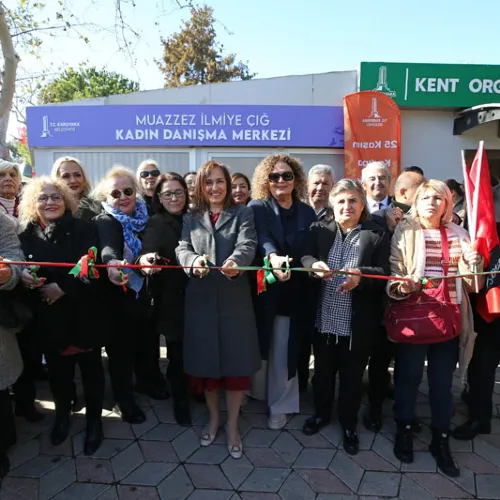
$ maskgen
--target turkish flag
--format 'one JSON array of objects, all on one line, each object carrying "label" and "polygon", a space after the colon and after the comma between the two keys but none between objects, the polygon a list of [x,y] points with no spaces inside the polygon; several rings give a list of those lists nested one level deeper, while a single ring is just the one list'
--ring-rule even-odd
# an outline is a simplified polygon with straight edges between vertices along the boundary
[{"label": "turkish flag", "polygon": [[[478,251],[484,259],[484,268],[488,271],[498,270],[500,263],[500,248],[495,213],[493,194],[487,157],[482,143],[481,143],[471,167],[465,166],[464,180],[467,199],[470,209],[469,231]],[[500,284],[498,280],[499,275],[491,275],[487,277],[485,289],[478,297],[477,310],[486,321],[490,322],[500,316]]]}]

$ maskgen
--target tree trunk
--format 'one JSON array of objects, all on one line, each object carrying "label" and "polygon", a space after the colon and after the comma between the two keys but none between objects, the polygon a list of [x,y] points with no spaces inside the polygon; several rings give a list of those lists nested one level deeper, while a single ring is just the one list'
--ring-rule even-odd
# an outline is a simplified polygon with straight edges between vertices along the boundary
[{"label": "tree trunk", "polygon": [[6,147],[8,122],[13,100],[15,89],[15,85],[17,66],[19,61],[19,57],[15,52],[11,34],[6,20],[5,11],[2,3],[0,1],[0,42],[4,60],[4,66],[2,78],[2,86],[0,98],[0,153],[2,158],[7,158],[9,155]]}]

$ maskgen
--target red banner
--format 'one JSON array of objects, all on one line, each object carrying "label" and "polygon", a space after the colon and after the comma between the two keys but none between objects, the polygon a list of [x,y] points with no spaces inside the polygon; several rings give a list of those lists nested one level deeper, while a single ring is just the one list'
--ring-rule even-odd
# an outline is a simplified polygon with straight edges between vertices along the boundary
[{"label": "red banner", "polygon": [[389,97],[382,93],[374,91],[363,91],[350,94],[344,97],[345,155],[345,176],[349,178],[360,178],[362,168],[372,161],[384,161],[390,169],[393,180],[400,174],[401,140],[400,111],[396,103]]}]

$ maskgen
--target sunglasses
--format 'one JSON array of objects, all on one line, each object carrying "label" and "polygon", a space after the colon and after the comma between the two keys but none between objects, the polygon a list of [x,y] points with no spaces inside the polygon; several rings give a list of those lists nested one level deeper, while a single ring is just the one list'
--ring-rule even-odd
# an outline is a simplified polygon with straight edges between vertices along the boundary
[{"label": "sunglasses", "polygon": [[58,203],[62,201],[63,200],[63,196],[58,193],[54,193],[50,195],[44,194],[42,194],[37,197],[37,202],[42,203],[46,203],[49,199],[53,202]]},{"label": "sunglasses", "polygon": [[155,170],[147,171],[141,171],[139,175],[141,179],[144,179],[149,177],[150,176],[155,178],[160,176],[160,171],[156,169]]},{"label": "sunglasses", "polygon": [[270,173],[268,177],[269,182],[273,183],[277,183],[281,179],[284,181],[289,182],[293,180],[294,180],[294,176],[293,172],[289,171],[281,173]]},{"label": "sunglasses", "polygon": [[175,195],[176,198],[180,198],[185,196],[185,193],[183,189],[177,189],[179,190],[170,191],[166,191],[162,193],[158,194],[161,199],[171,199]]},{"label": "sunglasses", "polygon": [[134,189],[130,187],[126,188],[122,191],[116,189],[110,192],[110,196],[115,199],[119,199],[120,198],[122,193],[126,196],[129,197],[133,195],[134,193]]}]

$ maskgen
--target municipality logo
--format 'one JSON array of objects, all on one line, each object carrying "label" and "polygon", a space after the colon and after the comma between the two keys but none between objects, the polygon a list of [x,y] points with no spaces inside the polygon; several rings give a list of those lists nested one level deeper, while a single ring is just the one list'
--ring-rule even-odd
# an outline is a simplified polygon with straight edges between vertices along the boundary
[{"label": "municipality logo", "polygon": [[372,97],[371,101],[371,110],[369,114],[364,118],[362,120],[366,127],[382,127],[384,123],[388,120],[379,114],[378,107],[378,101],[377,97]]},{"label": "municipality logo", "polygon": [[390,89],[388,85],[387,76],[387,66],[380,66],[379,69],[378,81],[377,86],[372,90],[380,92],[392,98],[396,98],[396,92]]},{"label": "municipality logo", "polygon": [[44,115],[42,118],[42,131],[41,138],[53,137],[50,131],[48,115]]}]

